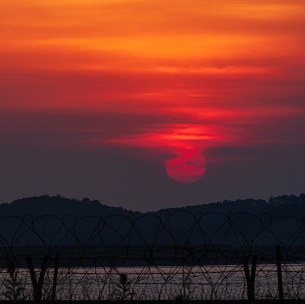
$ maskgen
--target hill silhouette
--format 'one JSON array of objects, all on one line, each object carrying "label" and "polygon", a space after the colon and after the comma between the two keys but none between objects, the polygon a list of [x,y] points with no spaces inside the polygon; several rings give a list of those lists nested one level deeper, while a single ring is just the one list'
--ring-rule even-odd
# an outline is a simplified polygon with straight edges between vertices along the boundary
[{"label": "hill silhouette", "polygon": [[116,214],[126,214],[131,212],[119,207],[110,207],[102,204],[96,200],[91,201],[87,198],[80,200],[64,198],[60,195],[54,196],[42,195],[44,196],[30,197],[24,198],[16,200],[10,203],[0,204],[0,210],[1,216],[19,216],[23,217],[26,216],[37,217],[47,215],[62,216],[68,214],[74,215],[76,217],[88,216],[92,215],[105,216]]},{"label": "hill silhouette", "polygon": [[304,243],[305,239],[304,231],[305,199],[305,194],[303,193],[298,196],[290,195],[271,197],[268,201],[250,199],[220,202],[186,207],[165,209],[157,211],[144,213],[128,210],[118,207],[110,207],[102,204],[96,200],[92,201],[87,198],[80,200],[66,198],[59,195],[55,196],[43,196],[24,198],[0,205],[0,245],[5,246],[32,246],[36,245],[51,246],[63,246],[81,244],[87,246],[109,245],[128,246],[160,246],[181,244],[194,246],[208,244],[234,246],[245,244],[269,245],[277,242],[299,244]]},{"label": "hill silhouette", "polygon": [[6,203],[0,204],[0,212],[1,216],[27,216],[36,217],[46,215],[51,215],[62,216],[68,214],[74,215],[75,217],[90,216],[128,215],[131,214],[137,215],[144,214],[158,214],[166,212],[171,213],[182,210],[194,213],[199,212],[216,212],[227,213],[238,212],[261,213],[266,212],[275,213],[279,216],[288,214],[293,216],[297,216],[304,213],[305,199],[305,194],[303,193],[298,196],[292,195],[286,195],[274,197],[270,197],[269,201],[258,199],[239,199],[234,201],[226,200],[222,202],[213,203],[174,208],[170,208],[143,213],[141,212],[128,210],[121,207],[112,207],[102,204],[97,200],[92,200],[85,198],[81,200],[65,198],[60,195],[52,196],[47,195],[32,197],[28,197],[16,200],[10,203]]}]

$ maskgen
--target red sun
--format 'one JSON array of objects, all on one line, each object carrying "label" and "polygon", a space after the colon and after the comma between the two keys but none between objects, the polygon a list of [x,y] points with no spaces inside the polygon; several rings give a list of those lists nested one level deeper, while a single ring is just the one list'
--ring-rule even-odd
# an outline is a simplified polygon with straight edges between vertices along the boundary
[{"label": "red sun", "polygon": [[190,147],[183,147],[181,148],[176,148],[174,153],[175,155],[173,158],[166,160],[165,164],[166,168],[167,175],[173,180],[180,183],[193,183],[197,181],[205,174],[206,170],[206,162],[200,151],[194,148]]}]

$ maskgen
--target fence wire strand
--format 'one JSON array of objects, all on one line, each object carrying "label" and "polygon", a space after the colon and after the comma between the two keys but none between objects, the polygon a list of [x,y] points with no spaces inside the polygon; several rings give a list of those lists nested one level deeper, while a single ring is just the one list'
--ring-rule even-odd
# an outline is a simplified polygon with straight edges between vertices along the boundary
[{"label": "fence wire strand", "polygon": [[[283,295],[285,299],[305,299],[305,224],[304,219],[290,216],[273,217],[269,214],[253,214],[242,212],[229,214],[221,213],[192,213],[182,210],[171,213],[167,211],[157,214],[133,214],[125,216],[89,216],[77,218],[71,214],[60,217],[48,215],[35,218],[28,216],[24,217],[8,216],[0,217],[0,300],[7,299],[8,284],[14,284],[12,275],[8,270],[8,260],[14,265],[15,284],[19,285],[23,298],[33,299],[33,285],[26,259],[31,256],[35,269],[35,276],[39,278],[43,256],[49,257],[42,289],[42,299],[48,299],[55,297],[60,300],[96,300],[119,299],[155,300],[180,298],[194,300],[202,299],[213,300],[246,299],[248,294],[243,262],[244,257],[251,259],[255,256],[257,260],[257,266],[255,274],[255,299],[279,299],[276,245],[281,247],[281,271],[283,287]],[[55,296],[54,291],[55,255],[59,253],[59,264]]]}]

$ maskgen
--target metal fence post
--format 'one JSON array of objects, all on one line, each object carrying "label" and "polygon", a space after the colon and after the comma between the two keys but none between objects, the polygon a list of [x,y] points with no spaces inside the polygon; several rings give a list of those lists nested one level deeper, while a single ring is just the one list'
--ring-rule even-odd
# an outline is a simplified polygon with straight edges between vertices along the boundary
[{"label": "metal fence post", "polygon": [[255,285],[256,267],[257,260],[256,256],[253,256],[252,259],[251,275],[250,273],[248,259],[248,257],[244,256],[243,259],[244,270],[247,284],[247,288],[248,300],[251,301],[255,300]]},{"label": "metal fence post", "polygon": [[283,288],[282,273],[282,269],[281,260],[282,256],[281,253],[281,249],[280,245],[276,245],[276,257],[277,269],[278,285],[279,299],[282,300],[283,300],[284,296],[283,295]]},{"label": "metal fence post", "polygon": [[56,253],[54,268],[53,283],[52,289],[52,293],[51,300],[54,301],[56,300],[56,295],[57,279],[58,275],[59,261],[59,253]]},{"label": "metal fence post", "polygon": [[31,280],[33,287],[33,300],[36,301],[40,301],[42,297],[42,291],[45,273],[47,268],[48,258],[49,257],[45,256],[44,255],[41,268],[38,281],[37,280],[33,264],[32,259],[29,255],[27,258],[27,262],[30,274]]}]

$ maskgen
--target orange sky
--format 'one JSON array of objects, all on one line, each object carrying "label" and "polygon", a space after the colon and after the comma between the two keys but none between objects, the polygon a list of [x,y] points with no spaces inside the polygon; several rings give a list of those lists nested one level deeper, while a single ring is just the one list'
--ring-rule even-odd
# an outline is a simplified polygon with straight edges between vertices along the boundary
[{"label": "orange sky", "polygon": [[[209,151],[214,147],[263,145],[269,143],[302,142],[299,136],[294,136],[295,132],[284,130],[279,122],[289,123],[304,117],[305,42],[304,37],[305,20],[304,16],[305,4],[304,0],[259,0],[237,1],[219,0],[212,1],[198,0],[183,1],[179,0],[111,0],[11,1],[1,0],[0,20],[2,45],[0,49],[0,111],[14,120],[16,113],[43,113],[47,117],[39,129],[47,135],[53,132],[73,134],[73,141],[98,145],[102,144],[139,147],[145,147],[157,154],[170,154],[173,145],[185,146],[190,144],[200,150],[210,163],[220,160]],[[33,134],[35,125],[24,117],[15,122],[9,121],[0,123],[8,134]],[[55,113],[73,117],[69,125],[64,123],[52,124],[50,117]],[[99,114],[104,123],[98,122],[98,118],[93,118]],[[262,137],[261,128],[266,130]]]}]

